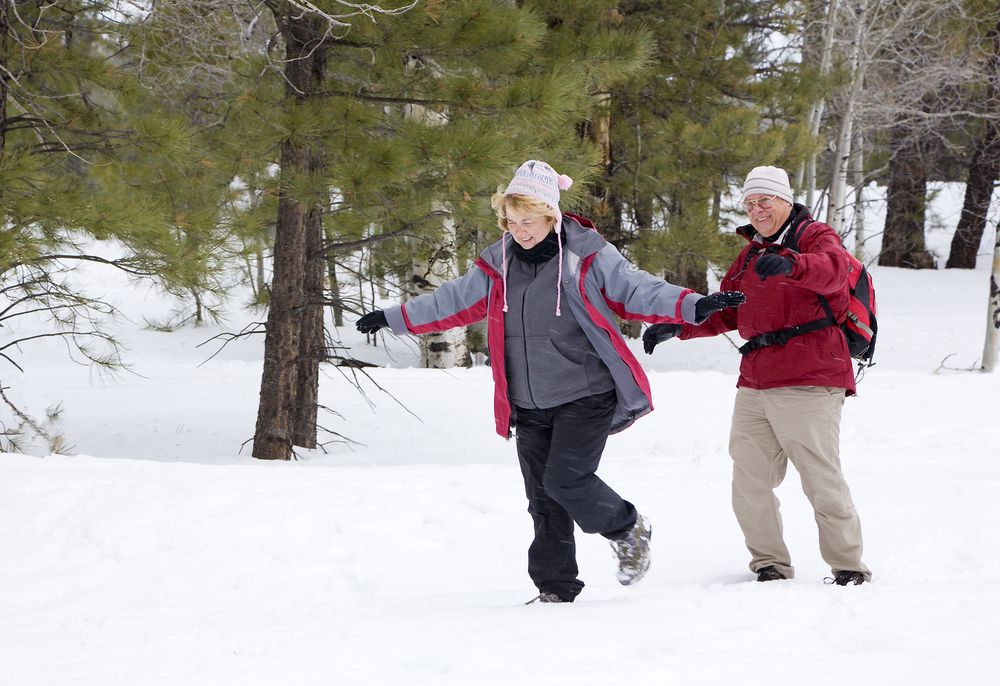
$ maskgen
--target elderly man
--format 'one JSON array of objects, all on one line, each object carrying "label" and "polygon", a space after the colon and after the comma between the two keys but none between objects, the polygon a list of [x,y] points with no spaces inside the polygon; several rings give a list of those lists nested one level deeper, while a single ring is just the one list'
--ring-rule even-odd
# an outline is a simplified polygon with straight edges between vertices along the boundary
[{"label": "elderly man", "polygon": [[856,393],[852,361],[842,329],[831,325],[819,295],[824,296],[835,316],[842,320],[848,305],[848,259],[837,232],[810,217],[809,209],[795,202],[785,170],[767,165],[752,169],[745,179],[742,197],[750,222],[736,231],[749,242],[726,273],[719,290],[745,292],[745,305],[716,312],[700,325],[660,324],[649,327],[643,337],[645,351],[651,354],[656,344],[675,336],[683,339],[716,335],[736,329],[747,342],[739,351],[743,354],[731,427],[730,451],[733,461],[732,503],[751,555],[750,567],[759,582],[793,578],[794,570],[783,538],[779,502],[772,491],[783,481],[789,459],[798,471],[804,492],[815,511],[821,555],[832,569],[834,584],[861,584],[871,580],[871,573],[862,561],[862,535],[860,523],[839,460],[839,427],[844,396]]}]

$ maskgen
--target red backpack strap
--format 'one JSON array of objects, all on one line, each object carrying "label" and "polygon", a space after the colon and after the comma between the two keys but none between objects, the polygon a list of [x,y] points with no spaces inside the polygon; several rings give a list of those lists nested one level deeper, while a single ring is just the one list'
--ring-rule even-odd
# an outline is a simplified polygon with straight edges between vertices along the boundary
[{"label": "red backpack strap", "polygon": [[790,227],[781,242],[782,246],[797,253],[799,252],[799,241],[803,233],[813,225],[821,223],[817,219],[810,222],[803,222],[799,224],[798,228]]}]

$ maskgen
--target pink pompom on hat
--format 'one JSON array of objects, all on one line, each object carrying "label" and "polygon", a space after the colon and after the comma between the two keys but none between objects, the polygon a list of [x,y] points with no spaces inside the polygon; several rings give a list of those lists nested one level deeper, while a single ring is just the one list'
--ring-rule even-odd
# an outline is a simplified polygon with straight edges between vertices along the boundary
[{"label": "pink pompom on hat", "polygon": [[[561,233],[562,223],[562,214],[559,207],[560,191],[570,189],[574,180],[566,174],[559,174],[546,162],[535,160],[528,160],[521,165],[504,191],[504,195],[523,195],[539,200],[553,209],[556,215],[554,230],[558,237]],[[555,315],[561,317],[561,287],[563,267],[562,262],[562,240],[557,240],[559,250],[558,261],[557,294]],[[506,235],[502,240],[503,258],[504,312],[508,311],[506,282],[507,278]]]}]

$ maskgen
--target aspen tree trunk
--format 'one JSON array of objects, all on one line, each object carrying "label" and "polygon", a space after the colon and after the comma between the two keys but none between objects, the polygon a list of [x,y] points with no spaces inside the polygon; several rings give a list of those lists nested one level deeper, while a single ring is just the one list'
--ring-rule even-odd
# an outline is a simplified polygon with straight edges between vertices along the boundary
[{"label": "aspen tree trunk", "polygon": [[[454,222],[449,213],[442,222],[439,239],[434,246],[420,246],[414,261],[409,290],[411,296],[432,292],[444,282],[459,276],[459,270]],[[419,340],[422,364],[426,368],[472,367],[472,359],[468,347],[465,327],[457,327],[445,331],[420,335]],[[435,126],[447,123],[448,113],[434,111],[420,105],[409,104],[404,106],[404,114],[407,118],[422,122],[429,126]],[[437,211],[449,209],[445,203],[435,203],[433,209]],[[420,68],[419,61],[413,60],[407,67],[411,69]]]},{"label": "aspen tree trunk", "polygon": [[833,172],[826,221],[838,233],[843,233],[846,202],[846,182],[851,159],[851,147],[853,139],[854,113],[856,105],[862,94],[864,79],[864,67],[862,45],[867,15],[867,0],[860,0],[856,15],[856,25],[851,60],[852,82],[842,119],[835,152]]},{"label": "aspen tree trunk", "polygon": [[258,300],[262,300],[263,298],[262,294],[267,286],[265,271],[265,260],[262,248],[255,253],[256,284],[257,296]]},{"label": "aspen tree trunk", "polygon": [[[819,72],[821,79],[829,73],[832,56],[832,47],[835,30],[836,17],[839,5],[839,0],[829,0],[823,31],[823,46],[821,51]],[[816,164],[818,155],[814,153],[801,165],[797,176],[796,184],[801,194],[805,181],[805,205],[814,210],[816,187]],[[825,98],[821,98],[811,109],[809,117],[810,133],[814,139],[818,137],[826,104]]]},{"label": "aspen tree trunk", "polygon": [[865,244],[865,225],[864,218],[865,208],[864,191],[865,187],[863,133],[855,132],[853,147],[852,168],[855,190],[854,208],[852,221],[855,241],[854,254],[860,261],[864,262]]},{"label": "aspen tree trunk", "polygon": [[983,354],[982,371],[992,372],[995,370],[1000,346],[1000,223],[996,228],[990,284],[987,314],[987,323]]},{"label": "aspen tree trunk", "polygon": [[[421,256],[415,258],[410,284],[410,295],[414,296],[435,291],[444,282],[457,277],[457,259],[455,251],[455,238],[454,223],[449,215],[442,223],[440,238],[430,252],[421,251]],[[472,360],[466,340],[466,329],[461,326],[441,332],[420,335],[419,339],[422,363],[425,368],[444,369],[454,367],[472,367]]]},{"label": "aspen tree trunk", "polygon": [[[317,151],[307,142],[290,138],[283,142],[281,150],[281,177],[275,237],[271,294],[266,326],[264,360],[258,414],[252,453],[255,458],[291,460],[299,393],[299,361],[302,354],[302,321],[307,289],[307,247],[309,243],[310,217],[316,203],[291,195],[291,182],[285,179],[311,177],[323,166]],[[286,44],[286,96],[292,107],[319,90],[322,67],[317,68],[325,58],[321,43],[327,38],[326,25],[316,17],[304,14],[294,16],[289,12],[275,16]]]},{"label": "aspen tree trunk", "polygon": [[330,305],[334,326],[339,327],[343,326],[343,308],[339,283],[336,267],[336,262],[332,254],[326,257],[328,277],[328,281],[330,292]]}]

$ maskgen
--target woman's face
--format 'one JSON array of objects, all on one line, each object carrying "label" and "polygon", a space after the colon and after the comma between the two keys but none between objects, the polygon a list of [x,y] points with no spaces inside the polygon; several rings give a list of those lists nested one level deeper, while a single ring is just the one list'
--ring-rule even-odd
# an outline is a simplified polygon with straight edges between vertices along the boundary
[{"label": "woman's face", "polygon": [[507,229],[515,240],[522,248],[529,249],[534,247],[546,237],[554,224],[554,220],[549,216],[521,211],[508,206],[506,212]]}]

